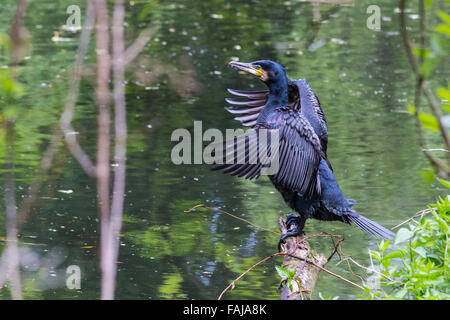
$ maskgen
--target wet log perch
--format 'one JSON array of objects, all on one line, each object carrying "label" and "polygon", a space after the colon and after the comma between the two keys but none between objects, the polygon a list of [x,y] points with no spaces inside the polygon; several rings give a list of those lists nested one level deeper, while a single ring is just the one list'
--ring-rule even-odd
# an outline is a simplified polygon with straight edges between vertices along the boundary
[{"label": "wet log perch", "polygon": [[[306,239],[300,236],[286,238],[286,243],[281,245],[281,252],[286,253],[283,257],[282,267],[287,269],[297,271],[291,283],[292,292],[287,282],[282,291],[280,297],[281,300],[310,300],[319,274],[320,270],[315,264],[322,267],[327,263],[327,260],[323,254],[316,253],[310,246]],[[279,222],[279,228],[283,234],[288,231],[284,219],[280,217]]]}]

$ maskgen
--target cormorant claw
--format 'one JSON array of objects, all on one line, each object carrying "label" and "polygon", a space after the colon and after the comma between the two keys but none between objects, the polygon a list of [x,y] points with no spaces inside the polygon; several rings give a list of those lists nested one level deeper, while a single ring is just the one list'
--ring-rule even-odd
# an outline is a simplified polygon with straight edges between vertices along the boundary
[{"label": "cormorant claw", "polygon": [[286,217],[286,226],[288,230],[287,232],[281,235],[278,245],[278,251],[281,252],[281,244],[285,244],[285,239],[292,236],[296,236],[304,234],[303,229],[305,221],[305,220],[301,215],[293,214],[287,214]]}]

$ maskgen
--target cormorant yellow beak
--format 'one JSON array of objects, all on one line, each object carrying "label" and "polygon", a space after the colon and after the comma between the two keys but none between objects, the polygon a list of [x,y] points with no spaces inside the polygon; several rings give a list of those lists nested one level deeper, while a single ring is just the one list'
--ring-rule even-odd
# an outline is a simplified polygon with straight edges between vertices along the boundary
[{"label": "cormorant yellow beak", "polygon": [[261,66],[254,65],[250,63],[246,63],[240,62],[231,61],[228,65],[233,68],[252,74],[258,77],[262,77],[263,75],[264,74],[262,69]]}]

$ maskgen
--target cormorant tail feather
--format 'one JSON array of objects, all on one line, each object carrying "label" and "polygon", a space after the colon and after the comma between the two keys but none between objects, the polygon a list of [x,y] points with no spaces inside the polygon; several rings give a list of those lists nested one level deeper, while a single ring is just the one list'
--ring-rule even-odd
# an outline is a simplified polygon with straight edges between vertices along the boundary
[{"label": "cormorant tail feather", "polygon": [[361,229],[367,233],[380,238],[393,240],[395,238],[395,234],[391,231],[382,226],[375,222],[353,211],[351,214],[346,215],[346,217]]}]

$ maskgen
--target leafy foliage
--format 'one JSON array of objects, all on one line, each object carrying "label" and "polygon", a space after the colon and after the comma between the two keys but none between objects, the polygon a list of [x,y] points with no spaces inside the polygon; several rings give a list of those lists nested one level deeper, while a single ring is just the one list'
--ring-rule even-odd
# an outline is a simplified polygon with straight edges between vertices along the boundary
[{"label": "leafy foliage", "polygon": [[419,222],[412,220],[408,228],[401,228],[397,233],[395,240],[395,249],[388,249],[389,241],[380,243],[378,251],[370,251],[370,256],[379,262],[380,271],[383,276],[380,275],[380,288],[372,289],[366,285],[363,297],[369,299],[450,299],[450,258],[448,252],[450,241],[449,237],[450,209],[450,195],[444,199],[440,198],[438,202],[429,206],[429,215],[423,215]]}]

